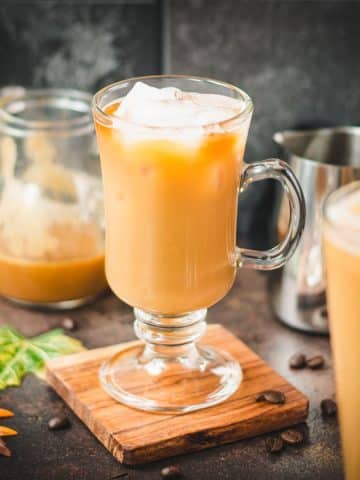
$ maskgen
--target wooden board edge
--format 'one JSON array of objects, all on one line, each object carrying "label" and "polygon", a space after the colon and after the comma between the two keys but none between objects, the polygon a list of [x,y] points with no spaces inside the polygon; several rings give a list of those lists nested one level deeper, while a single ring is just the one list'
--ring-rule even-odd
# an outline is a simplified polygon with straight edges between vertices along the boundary
[{"label": "wooden board edge", "polygon": [[122,444],[122,458],[121,463],[131,466],[144,464],[179,455],[186,454],[221,445],[232,443],[287,428],[303,422],[307,419],[309,407],[309,402],[305,397],[296,410],[289,411],[284,415],[277,415],[273,417],[273,423],[267,423],[265,428],[263,422],[259,422],[254,427],[254,419],[249,420],[252,430],[250,436],[246,421],[236,422],[234,424],[198,432],[186,435],[180,438],[173,438],[166,442],[161,442],[134,449]]}]

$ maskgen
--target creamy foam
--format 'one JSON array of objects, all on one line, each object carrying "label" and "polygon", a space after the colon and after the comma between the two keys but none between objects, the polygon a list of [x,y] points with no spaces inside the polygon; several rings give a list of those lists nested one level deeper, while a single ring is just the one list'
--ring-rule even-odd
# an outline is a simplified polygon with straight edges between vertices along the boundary
[{"label": "creamy foam", "polygon": [[356,190],[331,204],[327,209],[327,216],[331,224],[331,226],[326,227],[326,235],[331,241],[339,246],[339,247],[357,255],[360,255],[360,190]]},{"label": "creamy foam", "polygon": [[120,105],[113,114],[117,117],[116,127],[124,134],[127,141],[139,137],[160,137],[192,140],[197,139],[207,133],[223,131],[222,122],[235,116],[244,110],[245,104],[244,100],[235,99],[221,95],[185,92],[173,87],[168,87],[159,89],[148,85],[142,82],[137,82],[128,94],[124,98],[116,100]]}]

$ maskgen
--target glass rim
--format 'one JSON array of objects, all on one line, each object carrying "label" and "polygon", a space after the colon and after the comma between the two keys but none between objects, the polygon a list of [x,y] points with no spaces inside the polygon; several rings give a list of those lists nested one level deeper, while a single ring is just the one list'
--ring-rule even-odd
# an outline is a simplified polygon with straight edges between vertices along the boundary
[{"label": "glass rim", "polygon": [[[3,125],[0,125],[0,128],[9,128],[19,130],[40,130],[49,131],[59,129],[66,129],[81,128],[92,124],[91,113],[91,105],[92,95],[85,91],[75,89],[59,88],[26,88],[19,94],[14,93],[6,95],[0,99],[0,115]],[[25,119],[17,116],[12,112],[10,112],[4,108],[14,102],[31,102],[31,99],[40,99],[44,96],[44,101],[52,97],[62,99],[65,101],[73,100],[77,100],[89,106],[86,112],[79,111],[79,117],[66,120],[33,120]]]},{"label": "glass rim", "polygon": [[[239,119],[246,119],[253,111],[253,103],[251,97],[243,90],[229,83],[206,77],[189,75],[175,74],[161,74],[157,75],[149,75],[132,77],[112,83],[104,87],[95,93],[92,103],[93,111],[99,115],[104,119],[108,121],[117,121],[122,120],[115,115],[106,113],[99,103],[104,94],[110,90],[127,83],[132,82],[160,79],[166,79],[193,80],[198,82],[202,82],[223,87],[236,93],[245,103],[244,108],[236,114],[219,122],[211,122],[201,125],[201,127],[224,126],[233,122]],[[162,130],[166,127],[166,130],[176,130],[184,128],[189,129],[197,128],[200,126],[171,126],[167,127],[161,126],[153,126],[136,124],[136,126],[147,128],[154,130]],[[131,123],[133,122],[125,121],[127,123]]]},{"label": "glass rim", "polygon": [[[360,192],[360,180],[355,180],[339,187],[333,191],[328,194],[324,200],[322,208],[322,217],[326,224],[331,228],[338,228],[340,224],[338,224],[329,218],[328,211],[329,206],[340,197],[341,197],[354,191],[359,190]],[[345,228],[346,231],[360,231],[360,227],[354,227],[350,226]],[[341,228],[344,228],[344,225],[342,223]]]}]

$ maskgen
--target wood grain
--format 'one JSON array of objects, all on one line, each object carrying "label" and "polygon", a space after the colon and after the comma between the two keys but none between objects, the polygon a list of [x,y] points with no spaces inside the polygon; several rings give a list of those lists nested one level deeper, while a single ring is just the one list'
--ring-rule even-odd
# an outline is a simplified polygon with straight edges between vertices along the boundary
[{"label": "wood grain", "polygon": [[[91,350],[47,362],[47,376],[50,384],[109,451],[121,462],[127,464],[135,464],[144,463],[254,436],[289,426],[305,420],[308,412],[308,401],[306,397],[272,369],[241,341],[220,325],[211,325],[201,343],[211,345],[231,353],[242,365],[244,376],[243,382],[237,392],[224,403],[210,408],[182,415],[165,415],[148,413],[129,408],[115,401],[102,390],[98,378],[98,370],[103,361],[121,348],[127,347],[130,343]],[[277,405],[255,402],[255,395],[264,389],[278,389],[286,395],[286,404]]]}]

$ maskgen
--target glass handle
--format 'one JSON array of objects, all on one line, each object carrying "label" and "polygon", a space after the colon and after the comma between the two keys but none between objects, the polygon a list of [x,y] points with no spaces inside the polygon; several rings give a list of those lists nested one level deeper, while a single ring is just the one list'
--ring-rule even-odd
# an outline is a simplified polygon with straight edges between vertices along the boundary
[{"label": "glass handle", "polygon": [[272,248],[267,250],[254,250],[242,248],[237,248],[237,263],[238,267],[251,268],[261,270],[272,270],[283,266],[290,258],[293,254],[300,240],[305,223],[305,202],[302,190],[298,181],[293,171],[287,163],[277,159],[270,159],[263,161],[247,165],[243,171],[240,181],[240,194],[246,190],[251,183],[271,178],[278,180],[281,184],[289,201],[290,211],[290,216],[288,232],[285,237],[279,244]]}]

